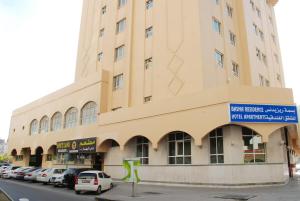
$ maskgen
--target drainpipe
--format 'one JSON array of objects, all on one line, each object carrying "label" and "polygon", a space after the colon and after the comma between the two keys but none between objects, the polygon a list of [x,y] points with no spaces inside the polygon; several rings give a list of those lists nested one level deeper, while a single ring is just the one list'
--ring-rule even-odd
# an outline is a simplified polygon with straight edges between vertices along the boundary
[{"label": "drainpipe", "polygon": [[290,159],[289,145],[288,136],[288,131],[287,127],[284,128],[285,140],[287,142],[285,142],[287,150],[287,157],[288,167],[289,173],[289,177],[292,178],[292,171]]}]

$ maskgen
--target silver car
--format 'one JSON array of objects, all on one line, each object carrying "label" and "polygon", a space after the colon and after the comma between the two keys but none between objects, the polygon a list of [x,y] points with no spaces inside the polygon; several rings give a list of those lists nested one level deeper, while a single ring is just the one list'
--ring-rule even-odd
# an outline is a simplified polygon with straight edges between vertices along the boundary
[{"label": "silver car", "polygon": [[36,180],[37,175],[42,171],[47,169],[42,169],[40,168],[31,172],[26,173],[25,177],[24,175],[24,180],[29,181],[35,182]]}]

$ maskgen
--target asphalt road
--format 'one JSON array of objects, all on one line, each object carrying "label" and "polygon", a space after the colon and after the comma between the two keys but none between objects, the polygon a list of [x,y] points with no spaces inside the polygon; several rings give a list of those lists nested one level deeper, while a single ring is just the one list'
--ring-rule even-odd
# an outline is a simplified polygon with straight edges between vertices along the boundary
[{"label": "asphalt road", "polygon": [[0,188],[4,190],[14,201],[94,201],[96,195],[92,193],[87,193],[79,195],[76,195],[73,190],[70,190],[66,188],[56,188],[51,185],[45,185],[38,183],[33,183],[22,181],[8,180],[0,179]]}]

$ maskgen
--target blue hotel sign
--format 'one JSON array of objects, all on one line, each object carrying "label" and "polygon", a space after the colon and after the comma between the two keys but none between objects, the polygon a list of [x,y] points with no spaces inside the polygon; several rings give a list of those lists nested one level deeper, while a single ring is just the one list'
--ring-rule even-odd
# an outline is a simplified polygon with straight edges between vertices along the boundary
[{"label": "blue hotel sign", "polygon": [[230,118],[231,122],[244,123],[242,122],[249,123],[292,123],[290,124],[298,123],[297,108],[296,106],[292,106],[272,105],[267,105],[247,104],[230,104]]}]

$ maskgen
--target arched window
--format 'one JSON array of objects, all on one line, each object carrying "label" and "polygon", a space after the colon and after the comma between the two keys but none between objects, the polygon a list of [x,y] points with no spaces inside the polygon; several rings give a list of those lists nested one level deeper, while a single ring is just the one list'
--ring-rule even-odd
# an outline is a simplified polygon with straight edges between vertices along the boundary
[{"label": "arched window", "polygon": [[54,131],[60,130],[62,126],[62,114],[60,112],[56,112],[53,116],[52,118],[51,125],[51,130]]},{"label": "arched window", "polygon": [[38,122],[36,119],[32,121],[30,125],[30,135],[37,134],[38,132]]},{"label": "arched window", "polygon": [[78,112],[76,108],[73,107],[71,108],[66,112],[65,117],[65,122],[64,120],[65,124],[64,127],[67,128],[72,128],[76,126],[77,122],[77,114]]},{"label": "arched window", "polygon": [[266,162],[266,144],[262,141],[262,137],[254,131],[250,129],[244,127],[243,126],[242,131],[244,146],[244,162],[247,163],[261,163]]},{"label": "arched window", "polygon": [[49,125],[49,120],[47,116],[45,116],[41,119],[40,124],[39,132],[41,133],[45,133],[48,132],[48,127],[49,127],[48,123]]},{"label": "arched window", "polygon": [[81,124],[84,125],[95,123],[97,119],[97,113],[96,108],[97,106],[95,102],[90,102],[86,104],[85,104],[82,109],[81,112]]},{"label": "arched window", "polygon": [[173,132],[168,135],[168,141],[169,147],[168,145],[169,153],[168,158],[169,164],[191,164],[191,136],[188,134],[183,132],[177,131]]}]

